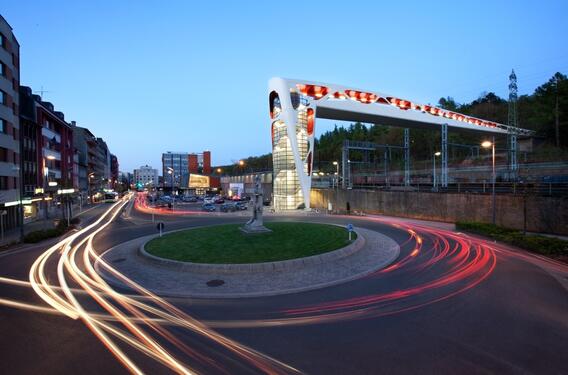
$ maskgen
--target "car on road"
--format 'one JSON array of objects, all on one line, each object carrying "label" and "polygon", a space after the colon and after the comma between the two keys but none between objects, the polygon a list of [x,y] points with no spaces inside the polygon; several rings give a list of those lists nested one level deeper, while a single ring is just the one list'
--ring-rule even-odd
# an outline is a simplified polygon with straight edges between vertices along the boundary
[{"label": "car on road", "polygon": [[184,202],[190,203],[194,203],[198,201],[197,197],[193,196],[184,196],[180,199]]},{"label": "car on road", "polygon": [[223,203],[220,207],[220,211],[223,212],[235,212],[237,209],[236,204],[232,203]]},{"label": "car on road", "polygon": [[248,205],[247,202],[240,201],[235,203],[234,204],[236,209],[239,210],[246,210],[248,209]]},{"label": "car on road", "polygon": [[215,212],[216,210],[216,208],[214,204],[210,203],[206,203],[202,205],[202,210],[208,212]]},{"label": "car on road", "polygon": [[214,203],[217,204],[221,204],[225,203],[225,201],[223,197],[217,197],[216,199],[215,197]]}]

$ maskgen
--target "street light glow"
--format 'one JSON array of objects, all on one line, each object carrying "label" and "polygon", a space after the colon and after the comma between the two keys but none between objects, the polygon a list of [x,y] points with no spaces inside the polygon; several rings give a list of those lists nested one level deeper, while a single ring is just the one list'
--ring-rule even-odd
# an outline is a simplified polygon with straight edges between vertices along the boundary
[{"label": "street light glow", "polygon": [[434,155],[436,156],[440,156],[441,154],[441,152],[439,151],[437,152],[435,152]]},{"label": "street light glow", "polygon": [[338,162],[337,161],[333,161],[333,165],[338,165]]},{"label": "street light glow", "polygon": [[493,146],[491,145],[493,145],[491,141],[485,141],[481,143],[481,146],[485,148],[489,148]]},{"label": "street light glow", "polygon": [[55,156],[51,155],[47,155],[46,158],[49,160],[54,160],[56,159]]},{"label": "street light glow", "polygon": [[239,164],[240,166],[244,166],[244,164],[245,164],[243,160],[239,160]]}]

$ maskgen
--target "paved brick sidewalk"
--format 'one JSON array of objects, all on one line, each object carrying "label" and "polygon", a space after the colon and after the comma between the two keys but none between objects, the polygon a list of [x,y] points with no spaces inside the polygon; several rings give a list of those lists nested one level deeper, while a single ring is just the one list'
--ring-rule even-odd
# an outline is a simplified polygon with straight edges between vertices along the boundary
[{"label": "paved brick sidewalk", "polygon": [[[242,274],[208,274],[184,271],[159,264],[149,260],[138,253],[140,245],[154,236],[147,236],[123,243],[110,249],[102,255],[103,259],[127,277],[160,296],[180,297],[229,298],[251,297],[284,294],[321,288],[345,282],[361,277],[390,264],[398,257],[400,249],[397,243],[389,237],[374,231],[358,228],[356,232],[365,237],[365,244],[362,249],[348,256],[321,264],[305,266],[300,269]],[[107,281],[116,286],[123,286],[120,282],[109,275],[97,261],[97,270]],[[215,279],[222,279],[225,284],[215,287],[210,287],[205,283]]]}]

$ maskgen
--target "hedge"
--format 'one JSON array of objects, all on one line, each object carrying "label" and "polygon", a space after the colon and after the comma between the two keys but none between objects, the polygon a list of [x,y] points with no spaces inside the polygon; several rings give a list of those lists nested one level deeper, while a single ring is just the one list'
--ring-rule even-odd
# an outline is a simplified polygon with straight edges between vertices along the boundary
[{"label": "hedge", "polygon": [[507,243],[532,252],[553,257],[568,257],[568,241],[557,238],[538,235],[525,235],[520,231],[508,228],[501,227],[491,224],[475,222],[456,222],[456,229],[485,236],[489,237],[493,239]]},{"label": "hedge", "polygon": [[56,227],[51,229],[41,230],[31,232],[25,235],[23,241],[25,243],[36,243],[48,239],[60,236],[70,230],[76,228],[72,223],[69,227],[66,220],[60,220]]}]

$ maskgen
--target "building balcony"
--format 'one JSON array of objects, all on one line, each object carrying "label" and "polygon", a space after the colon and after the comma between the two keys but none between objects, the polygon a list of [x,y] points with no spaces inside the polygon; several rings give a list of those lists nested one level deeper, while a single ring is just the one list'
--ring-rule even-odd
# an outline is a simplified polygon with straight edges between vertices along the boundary
[{"label": "building balcony", "polygon": [[48,128],[42,127],[42,135],[46,137],[51,140],[51,139],[55,138],[57,142],[57,143],[61,143],[61,137],[59,134]]},{"label": "building balcony", "polygon": [[62,175],[61,170],[56,169],[48,168],[48,181],[61,179]]},{"label": "building balcony", "polygon": [[61,161],[61,153],[52,149],[44,148],[43,151],[43,157],[50,160],[56,160]]}]

